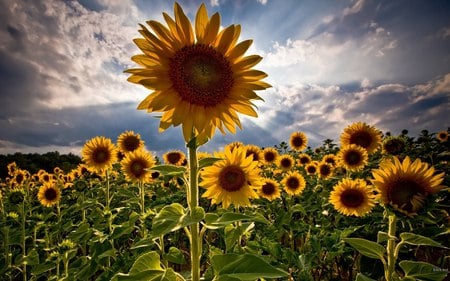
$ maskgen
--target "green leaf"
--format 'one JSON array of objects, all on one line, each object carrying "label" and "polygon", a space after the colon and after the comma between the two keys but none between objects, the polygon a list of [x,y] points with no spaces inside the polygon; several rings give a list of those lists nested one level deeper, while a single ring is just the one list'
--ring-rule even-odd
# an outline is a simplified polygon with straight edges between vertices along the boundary
[{"label": "green leaf", "polygon": [[134,230],[136,226],[135,225],[136,222],[139,218],[139,214],[135,213],[137,212],[132,212],[127,221],[118,226],[115,226],[112,235],[111,233],[111,238],[116,239],[124,235],[128,235],[129,234]]},{"label": "green leaf", "polygon": [[440,281],[444,279],[448,275],[449,271],[445,269],[442,269],[431,264],[424,262],[410,261],[404,260],[399,263],[399,265],[405,273],[405,278],[417,280],[430,281]]},{"label": "green leaf", "polygon": [[153,251],[146,253],[138,257],[139,258],[135,261],[130,270],[130,274],[135,274],[143,271],[152,270],[163,270],[160,264],[160,257],[158,253],[154,251]]},{"label": "green leaf", "polygon": [[170,247],[168,253],[164,253],[163,258],[168,261],[173,263],[180,264],[185,264],[186,262],[185,258],[181,250],[175,247]]},{"label": "green leaf", "polygon": [[401,233],[400,236],[401,240],[405,243],[413,245],[423,245],[436,247],[447,248],[438,242],[435,241],[430,238],[416,234],[412,233],[410,233],[404,232],[406,233]]},{"label": "green leaf", "polygon": [[26,256],[24,258],[22,262],[32,266],[40,264],[39,263],[39,255],[36,249],[32,249],[32,250],[28,252]]},{"label": "green leaf", "polygon": [[207,167],[212,165],[216,162],[222,160],[223,160],[223,158],[207,157],[206,158],[200,159],[198,165],[198,169],[203,169],[201,168]]},{"label": "green leaf", "polygon": [[205,222],[207,227],[213,229],[217,229],[238,221],[252,221],[257,222],[268,223],[268,222],[262,215],[258,214],[249,215],[237,213],[227,212],[228,213],[224,213],[220,218],[217,214],[213,213],[207,213],[205,216]]},{"label": "green leaf", "polygon": [[198,222],[203,219],[204,215],[204,210],[200,207],[196,208],[192,216],[186,213],[184,208],[181,204],[177,203],[173,203],[170,205],[168,205],[162,208],[160,212],[153,218],[153,221],[151,233],[153,237],[157,237],[190,225]]},{"label": "green leaf", "polygon": [[379,231],[377,235],[377,243],[381,243],[385,242],[389,240],[389,234],[385,232],[381,231]]},{"label": "green leaf", "polygon": [[157,171],[159,172],[164,176],[183,176],[186,171],[186,167],[182,166],[168,165],[158,165],[153,167],[149,170],[153,171]]},{"label": "green leaf", "polygon": [[361,273],[358,273],[356,277],[355,281],[377,281],[374,279],[372,279],[366,276]]},{"label": "green leaf", "polygon": [[378,259],[382,259],[386,251],[386,249],[381,245],[375,242],[360,238],[344,238],[343,240],[349,244],[361,253],[361,254],[370,258]]},{"label": "green leaf", "polygon": [[222,255],[215,255],[211,257],[211,261],[216,277],[220,280],[225,280],[229,281],[234,280],[255,280],[259,278],[280,278],[288,276],[288,273],[280,269],[274,267],[267,262],[262,257],[250,254],[236,255],[238,254],[224,254]]},{"label": "green leaf", "polygon": [[140,272],[136,274],[127,274],[119,273],[114,276],[111,280],[113,281],[117,280],[118,281],[176,281],[177,277],[173,269],[169,268],[166,270],[148,270]]},{"label": "green leaf", "polygon": [[35,266],[32,267],[32,274],[36,276],[38,276],[48,271],[53,270],[56,266],[54,262],[44,262],[46,263],[39,264]]}]

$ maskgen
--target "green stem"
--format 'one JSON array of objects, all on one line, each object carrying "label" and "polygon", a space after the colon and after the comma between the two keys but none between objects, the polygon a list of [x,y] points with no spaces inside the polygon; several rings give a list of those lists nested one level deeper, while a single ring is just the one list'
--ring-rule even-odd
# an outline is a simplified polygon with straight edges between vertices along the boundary
[{"label": "green stem", "polygon": [[[110,209],[111,198],[110,191],[110,187],[109,172],[110,171],[106,170],[106,208],[108,216],[108,225],[109,235],[111,235],[113,231],[112,222],[113,221],[112,212]],[[111,245],[113,250],[115,250],[114,243],[114,239],[112,238],[111,237],[109,241]],[[107,263],[108,269],[111,265],[111,258],[112,257],[108,256]]]},{"label": "green stem", "polygon": [[[160,245],[161,257],[163,257],[165,253],[165,246],[164,239],[164,235],[160,235],[159,239],[160,241]],[[163,264],[166,269],[168,268],[168,262],[167,260],[163,258],[162,261]]]},{"label": "green stem", "polygon": [[140,203],[141,219],[142,230],[141,233],[142,238],[145,238],[147,235],[147,231],[145,225],[145,194],[144,185],[142,181],[138,182],[139,195],[140,199]]},{"label": "green stem", "polygon": [[392,281],[395,270],[396,259],[397,257],[395,252],[396,244],[396,218],[395,214],[391,214],[388,219],[389,219],[388,231],[387,252],[387,268],[385,268],[385,277],[386,281]]},{"label": "green stem", "polygon": [[[26,257],[26,230],[25,225],[26,221],[25,204],[25,200],[23,200],[21,206],[22,208],[21,213],[22,219],[21,223],[22,231],[22,251],[23,259],[27,258]],[[22,270],[23,276],[23,280],[26,281],[27,279],[27,263],[24,261],[22,261],[23,268]]]},{"label": "green stem", "polygon": [[[197,144],[193,144],[195,145],[189,146],[189,179],[190,183],[189,186],[190,190],[188,199],[189,209],[191,213],[199,206],[198,191],[198,169],[197,148]],[[199,231],[199,222],[194,224],[190,225],[190,238],[191,266],[191,281],[200,281],[200,261],[202,250],[201,238]]]}]

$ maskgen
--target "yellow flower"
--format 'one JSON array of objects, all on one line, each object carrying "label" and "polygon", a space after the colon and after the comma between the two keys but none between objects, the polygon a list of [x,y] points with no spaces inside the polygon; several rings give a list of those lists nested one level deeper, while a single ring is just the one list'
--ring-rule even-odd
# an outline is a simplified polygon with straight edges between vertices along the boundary
[{"label": "yellow flower", "polygon": [[362,122],[357,122],[345,128],[340,138],[341,146],[347,146],[353,144],[360,146],[367,150],[368,154],[370,154],[378,149],[381,143],[381,132],[374,127]]},{"label": "yellow flower", "polygon": [[322,162],[324,162],[331,165],[332,167],[336,167],[338,159],[337,161],[337,159],[336,155],[332,154],[326,154],[328,155],[324,155],[322,159]]},{"label": "yellow flower", "polygon": [[306,183],[304,178],[300,173],[296,172],[290,172],[284,177],[282,181],[282,185],[284,186],[284,190],[290,195],[295,195],[299,194],[303,191],[306,186]]},{"label": "yellow flower", "polygon": [[269,164],[274,163],[276,162],[279,155],[278,151],[275,148],[269,147],[265,148],[264,148],[262,152],[263,156],[263,160],[265,164]]},{"label": "yellow flower", "polygon": [[307,146],[307,144],[308,140],[306,135],[302,132],[295,132],[291,134],[290,139],[290,145],[293,150],[299,151],[304,150]]},{"label": "yellow flower", "polygon": [[339,213],[341,213],[347,216],[355,216],[359,217],[363,216],[367,214],[371,211],[375,204],[375,195],[369,185],[368,187],[364,180],[360,179],[351,179],[345,178],[333,187],[333,190],[330,194],[329,201]]},{"label": "yellow flower", "polygon": [[318,163],[315,161],[313,161],[309,163],[305,166],[305,170],[308,175],[315,175],[318,171]]},{"label": "yellow flower", "polygon": [[308,154],[304,153],[303,153],[298,156],[298,163],[301,165],[306,165],[310,163],[312,161],[310,156]]},{"label": "yellow flower", "polygon": [[50,207],[56,204],[60,201],[61,197],[61,192],[59,188],[52,182],[48,182],[50,183],[45,183],[40,187],[37,195],[38,199],[41,204],[42,205],[46,207]]},{"label": "yellow flower", "polygon": [[145,183],[152,181],[152,173],[149,169],[154,165],[154,161],[153,156],[149,152],[142,149],[138,149],[131,152],[127,153],[125,157],[121,162],[121,169],[125,176],[127,180],[134,182],[138,182]]},{"label": "yellow flower", "polygon": [[294,158],[291,155],[287,154],[282,154],[284,155],[280,155],[277,159],[277,166],[284,171],[288,171],[294,166],[295,162]]},{"label": "yellow flower", "polygon": [[275,181],[269,178],[265,178],[263,183],[260,189],[259,190],[259,195],[262,197],[267,199],[271,201],[280,197],[280,191],[279,184]]},{"label": "yellow flower", "polygon": [[384,154],[397,155],[401,154],[405,149],[406,143],[403,137],[394,137],[390,136],[385,139],[382,144],[382,151]]},{"label": "yellow flower", "polygon": [[259,161],[262,159],[261,152],[261,148],[255,145],[250,144],[245,146],[246,152],[246,156],[252,156],[254,161]]},{"label": "yellow flower", "polygon": [[449,138],[449,133],[446,131],[439,131],[436,136],[437,139],[441,142],[446,142]]},{"label": "yellow flower", "polygon": [[362,169],[368,162],[368,155],[366,150],[360,146],[353,144],[341,148],[337,155],[340,163],[342,165],[347,169],[351,171],[358,171]]},{"label": "yellow flower", "polygon": [[126,131],[119,135],[117,142],[118,148],[121,153],[125,154],[144,147],[144,142],[145,141],[141,140],[140,134],[136,133],[133,131]]},{"label": "yellow flower", "polygon": [[174,19],[163,13],[167,26],[153,20],[147,21],[152,31],[142,25],[140,32],[144,38],[134,39],[135,44],[142,50],[143,54],[133,56],[132,60],[142,67],[125,71],[131,74],[128,81],[142,85],[153,92],[149,95],[139,104],[138,109],[150,112],[163,112],[159,127],[161,132],[172,126],[182,125],[183,134],[186,142],[197,135],[199,139],[205,141],[213,136],[217,127],[224,135],[225,129],[235,134],[235,126],[242,127],[237,113],[257,117],[252,100],[262,100],[254,91],[269,88],[269,84],[260,80],[268,76],[264,72],[252,69],[262,58],[257,55],[243,56],[253,41],[248,39],[237,44],[241,29],[240,25],[231,25],[219,31],[220,27],[220,16],[218,12],[209,17],[204,3],[198,9],[193,27],[179,4],[174,3]]},{"label": "yellow flower", "polygon": [[237,147],[232,150],[230,148],[226,148],[224,153],[218,154],[214,154],[218,157],[223,159],[216,162],[212,165],[205,168],[201,173],[201,180],[200,185],[206,189],[202,196],[211,199],[213,204],[217,204],[222,203],[223,208],[228,208],[232,203],[236,206],[249,206],[251,198],[258,198],[257,190],[261,187],[263,183],[258,166],[258,162],[254,161],[251,156],[246,157],[245,152],[245,148],[241,147]]},{"label": "yellow flower", "polygon": [[436,174],[433,166],[429,167],[428,163],[424,163],[419,158],[412,162],[408,156],[402,162],[396,157],[392,157],[394,158],[383,161],[378,169],[371,171],[374,178],[373,183],[380,195],[380,201],[385,205],[389,204],[398,210],[408,215],[414,215],[424,206],[427,195],[434,194],[440,191],[445,186],[441,185],[444,178],[444,173]]},{"label": "yellow flower", "polygon": [[333,166],[325,162],[320,162],[318,166],[318,174],[320,178],[325,179],[330,178],[333,173]]},{"label": "yellow flower", "polygon": [[101,137],[96,137],[86,142],[82,150],[82,158],[84,162],[88,167],[91,171],[96,172],[102,174],[106,170],[112,167],[113,164],[117,161],[117,157],[116,148],[112,142],[109,138]]},{"label": "yellow flower", "polygon": [[174,165],[180,166],[184,164],[186,164],[186,156],[182,151],[178,150],[172,150],[163,154],[164,163]]}]

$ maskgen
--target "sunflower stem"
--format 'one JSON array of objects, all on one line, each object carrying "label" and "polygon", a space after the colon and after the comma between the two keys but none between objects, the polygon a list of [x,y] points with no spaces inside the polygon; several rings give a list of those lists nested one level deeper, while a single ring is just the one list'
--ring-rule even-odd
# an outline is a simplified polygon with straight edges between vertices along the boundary
[{"label": "sunflower stem", "polygon": [[[21,213],[22,221],[21,219],[22,236],[22,240],[21,242],[23,259],[27,258],[26,257],[26,225],[25,227],[26,222],[25,203],[25,198],[22,202],[21,207]],[[23,270],[22,268],[23,280],[26,281],[27,279],[27,263],[24,259],[22,262]]]},{"label": "sunflower stem", "polygon": [[388,218],[389,219],[388,230],[388,235],[389,237],[387,243],[387,268],[385,268],[385,277],[386,281],[392,281],[395,270],[396,259],[397,257],[395,253],[396,244],[395,239],[396,241],[396,218],[395,214],[390,214]]},{"label": "sunflower stem", "polygon": [[[197,149],[198,147],[196,141],[191,141],[192,144],[188,146],[189,148],[189,190],[188,202],[189,208],[190,213],[192,214],[199,204],[198,195],[198,168]],[[199,222],[194,224],[190,225],[190,236],[191,268],[191,281],[200,281],[200,261],[202,249],[201,239],[199,231]]]}]

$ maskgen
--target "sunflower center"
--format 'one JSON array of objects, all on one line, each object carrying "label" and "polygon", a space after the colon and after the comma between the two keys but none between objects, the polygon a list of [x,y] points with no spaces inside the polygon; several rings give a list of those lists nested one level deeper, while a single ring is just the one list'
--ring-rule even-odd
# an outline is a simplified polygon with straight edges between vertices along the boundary
[{"label": "sunflower center", "polygon": [[425,194],[425,190],[420,184],[415,181],[408,179],[399,179],[390,186],[388,194],[388,198],[393,204],[398,206],[398,207],[407,211],[414,211],[414,201],[415,197],[420,196]]},{"label": "sunflower center", "polygon": [[388,141],[384,144],[384,148],[389,154],[396,155],[401,154],[399,153],[403,152],[404,145],[401,141],[394,139]]},{"label": "sunflower center", "polygon": [[329,165],[321,165],[320,168],[320,173],[322,176],[326,176],[330,175],[331,171],[331,169]]},{"label": "sunflower center", "polygon": [[287,188],[291,190],[297,190],[300,186],[300,182],[298,178],[295,177],[291,177],[287,179],[286,184]]},{"label": "sunflower center", "polygon": [[126,151],[130,152],[136,150],[140,145],[140,139],[134,136],[130,136],[126,138],[125,137],[123,144],[124,147]]},{"label": "sunflower center", "polygon": [[362,158],[361,154],[357,151],[351,150],[347,152],[344,157],[344,161],[349,165],[357,165],[361,162]]},{"label": "sunflower center", "polygon": [[262,192],[266,195],[272,195],[275,191],[275,186],[271,183],[265,183],[262,187]]},{"label": "sunflower center", "polygon": [[292,139],[292,143],[294,147],[302,147],[304,145],[304,141],[302,137],[295,137]]},{"label": "sunflower center", "polygon": [[301,164],[308,164],[310,161],[311,160],[307,157],[300,157],[299,161],[300,161]]},{"label": "sunflower center", "polygon": [[104,163],[108,161],[109,157],[109,151],[106,149],[98,148],[100,149],[96,149],[93,154],[93,161],[98,164]]},{"label": "sunflower center", "polygon": [[133,175],[137,177],[138,177],[142,176],[145,172],[145,164],[143,162],[139,161],[134,161],[130,166],[130,170]]},{"label": "sunflower center", "polygon": [[197,105],[208,107],[215,106],[227,98],[233,86],[233,73],[229,61],[219,52],[212,47],[204,44],[194,44],[196,45],[186,46],[176,52],[173,58],[171,58],[169,65],[169,76],[175,90],[185,102]]},{"label": "sunflower center", "polygon": [[316,173],[317,169],[314,165],[309,166],[307,167],[307,171],[309,174],[313,174]]},{"label": "sunflower center", "polygon": [[285,158],[281,160],[280,163],[283,168],[290,168],[292,165],[292,163],[290,159],[286,158]]},{"label": "sunflower center", "polygon": [[174,152],[170,153],[167,154],[167,159],[169,163],[174,165],[178,163],[181,159],[181,157],[180,153]]},{"label": "sunflower center", "polygon": [[24,175],[20,173],[16,175],[16,179],[15,177],[17,183],[20,184],[24,181]]},{"label": "sunflower center", "polygon": [[351,135],[350,140],[350,144],[355,144],[360,146],[364,148],[367,148],[372,144],[373,140],[371,134],[367,132],[361,131],[362,132],[357,132]]},{"label": "sunflower center", "polygon": [[264,157],[265,161],[269,162],[273,162],[275,159],[275,154],[271,152],[266,152],[264,155]]},{"label": "sunflower center", "polygon": [[240,167],[236,166],[228,166],[221,171],[219,175],[219,182],[222,188],[229,192],[234,192],[240,190],[244,185],[246,181],[245,173],[244,172]]},{"label": "sunflower center", "polygon": [[45,200],[51,201],[55,200],[57,197],[57,192],[54,188],[50,188],[46,190],[45,189],[44,197],[47,199]]},{"label": "sunflower center", "polygon": [[348,189],[344,191],[343,191],[340,198],[343,205],[347,207],[355,208],[360,206],[364,203],[364,198],[363,194],[359,191],[355,189]]}]

